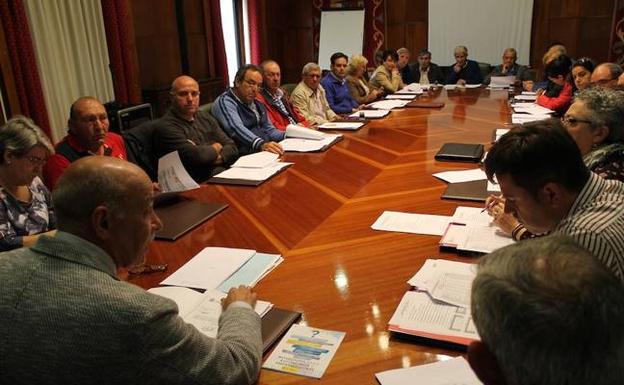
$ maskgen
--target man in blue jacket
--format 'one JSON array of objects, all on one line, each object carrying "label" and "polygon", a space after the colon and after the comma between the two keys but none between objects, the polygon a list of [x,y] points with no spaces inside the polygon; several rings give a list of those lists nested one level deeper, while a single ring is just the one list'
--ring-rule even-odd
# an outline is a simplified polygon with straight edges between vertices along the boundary
[{"label": "man in blue jacket", "polygon": [[233,87],[227,90],[216,99],[211,110],[212,114],[219,122],[224,130],[235,142],[241,155],[262,151],[274,152],[281,155],[284,151],[278,142],[284,139],[285,133],[276,129],[273,124],[269,121],[265,107],[255,99],[262,83],[262,76],[260,68],[254,65],[245,65],[236,72]]},{"label": "man in blue jacket", "polygon": [[456,84],[460,85],[471,84],[481,84],[483,81],[479,66],[477,62],[472,60],[468,60],[468,49],[464,46],[457,46],[454,51],[454,55],[456,62],[451,69],[447,77],[446,84]]},{"label": "man in blue jacket", "polygon": [[338,114],[349,114],[357,110],[359,104],[351,96],[347,85],[345,79],[348,60],[347,56],[341,52],[337,52],[332,55],[330,59],[331,63],[331,71],[320,81],[326,93],[326,97],[332,110]]}]

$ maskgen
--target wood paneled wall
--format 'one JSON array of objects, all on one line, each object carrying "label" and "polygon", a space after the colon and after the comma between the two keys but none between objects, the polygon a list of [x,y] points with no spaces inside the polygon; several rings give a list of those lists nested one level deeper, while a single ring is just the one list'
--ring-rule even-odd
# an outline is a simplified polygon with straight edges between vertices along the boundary
[{"label": "wood paneled wall", "polygon": [[417,52],[427,47],[428,43],[428,0],[386,0],[386,47],[396,49],[403,47],[408,48],[412,54],[411,60],[415,60]]}]

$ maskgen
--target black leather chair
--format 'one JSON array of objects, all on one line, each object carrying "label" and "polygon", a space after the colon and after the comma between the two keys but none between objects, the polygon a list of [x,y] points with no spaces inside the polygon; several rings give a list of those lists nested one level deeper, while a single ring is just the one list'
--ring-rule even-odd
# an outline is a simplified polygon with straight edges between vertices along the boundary
[{"label": "black leather chair", "polygon": [[123,132],[122,135],[125,143],[128,160],[134,163],[140,167],[145,171],[152,181],[157,181],[158,177],[158,159],[155,159],[153,148],[153,133],[156,126],[156,120],[152,120],[130,129]]},{"label": "black leather chair", "polygon": [[484,79],[491,73],[492,69],[490,64],[488,63],[478,62],[478,63],[482,78]]}]

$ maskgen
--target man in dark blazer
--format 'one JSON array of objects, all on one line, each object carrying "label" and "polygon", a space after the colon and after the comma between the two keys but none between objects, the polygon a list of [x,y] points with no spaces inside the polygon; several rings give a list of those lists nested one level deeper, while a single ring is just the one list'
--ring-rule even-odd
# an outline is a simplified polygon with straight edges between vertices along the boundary
[{"label": "man in dark blazer", "polygon": [[137,166],[121,159],[91,155],[75,161],[62,175],[53,193],[59,231],[54,237],[42,236],[33,247],[0,254],[0,383],[16,385],[25,384],[249,384],[256,381],[260,368],[262,347],[260,318],[253,309],[257,297],[249,288],[241,287],[231,290],[223,302],[217,338],[210,338],[179,318],[177,305],[171,300],[150,293],[137,286],[119,280],[115,270],[143,262],[150,240],[163,225],[152,209],[153,187],[147,175]]},{"label": "man in dark blazer", "polygon": [[464,46],[457,46],[454,51],[454,56],[456,63],[451,68],[447,77],[446,82],[448,84],[456,84],[460,85],[471,84],[481,84],[483,80],[479,66],[477,62],[472,60],[468,60],[468,49]]},{"label": "man in dark blazer", "polygon": [[431,53],[426,49],[422,49],[418,55],[418,66],[412,70],[414,82],[422,84],[445,84],[445,78],[440,67],[436,64],[431,62]]}]

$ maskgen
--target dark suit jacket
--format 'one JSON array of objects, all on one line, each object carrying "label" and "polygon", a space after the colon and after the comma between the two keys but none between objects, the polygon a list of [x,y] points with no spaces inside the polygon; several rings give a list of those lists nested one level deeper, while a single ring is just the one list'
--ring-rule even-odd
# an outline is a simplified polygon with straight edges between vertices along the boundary
[{"label": "dark suit jacket", "polygon": [[471,60],[467,60],[466,65],[457,73],[453,70],[453,66],[451,66],[450,71],[446,80],[447,84],[456,84],[458,80],[462,79],[468,84],[481,84],[483,80],[479,66],[478,62]]},{"label": "dark suit jacket", "polygon": [[177,305],[173,301],[150,293],[137,286],[117,279],[114,261],[101,248],[69,233],[58,232],[55,237],[42,236],[35,246],[0,254],[0,363],[0,383],[16,385],[27,384],[200,384],[246,384],[254,382],[259,372],[262,349],[260,317],[251,309],[231,306],[220,317],[218,339],[208,337],[179,317]]},{"label": "dark suit jacket", "polygon": [[[445,78],[440,68],[437,64],[431,63],[430,64],[427,76],[430,84],[435,84],[436,82],[439,84],[445,84]],[[414,82],[419,83],[421,74],[420,71],[420,67],[417,62],[412,69],[412,73]]]}]

